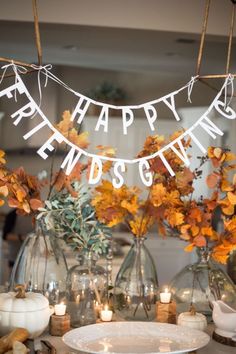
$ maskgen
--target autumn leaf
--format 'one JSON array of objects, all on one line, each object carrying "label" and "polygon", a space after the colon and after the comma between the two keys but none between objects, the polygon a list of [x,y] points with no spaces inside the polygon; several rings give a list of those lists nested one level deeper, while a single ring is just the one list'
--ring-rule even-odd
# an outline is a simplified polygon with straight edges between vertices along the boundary
[{"label": "autumn leaf", "polygon": [[165,141],[165,140],[164,136],[156,135],[152,136],[148,136],[145,141],[143,149],[138,155],[137,157],[143,157],[151,155],[161,149]]},{"label": "autumn leaf", "polygon": [[2,185],[4,186],[0,186],[0,195],[4,196],[5,197],[9,196],[8,195],[8,191],[9,193],[8,188],[6,185]]},{"label": "autumn leaf", "polygon": [[30,206],[32,209],[33,210],[37,210],[42,207],[43,207],[43,203],[42,201],[38,199],[32,199],[34,198],[30,199]]},{"label": "autumn leaf", "polygon": [[204,204],[211,213],[218,205],[217,200],[219,195],[217,191],[214,191],[210,199],[204,199],[203,202]]},{"label": "autumn leaf", "polygon": [[25,189],[19,186],[20,185],[16,186],[15,184],[16,191],[15,193],[18,201],[21,202],[23,202],[26,196],[26,191],[24,190]]},{"label": "autumn leaf", "polygon": [[226,157],[226,155],[224,151],[220,148],[210,147],[208,149],[208,156],[211,160],[214,167],[216,168],[220,166],[224,161]]},{"label": "autumn leaf", "polygon": [[225,162],[233,161],[236,160],[236,155],[234,153],[227,151],[226,153]]},{"label": "autumn leaf", "polygon": [[233,179],[233,185],[236,186],[236,174],[234,174]]},{"label": "autumn leaf", "polygon": [[226,240],[223,241],[223,242],[215,247],[214,248],[212,254],[213,259],[218,262],[221,263],[225,264],[228,258],[229,254],[232,250],[236,248],[236,245],[234,245]]},{"label": "autumn leaf", "polygon": [[28,214],[30,214],[31,211],[30,206],[27,200],[25,200],[20,207],[20,209],[23,209],[25,213],[26,212]]},{"label": "autumn leaf", "polygon": [[153,222],[153,219],[148,216],[138,216],[129,222],[129,223],[132,232],[135,236],[140,237],[144,236],[147,232],[150,226]]},{"label": "autumn leaf", "polygon": [[191,218],[196,220],[197,222],[201,222],[202,218],[202,214],[200,209],[197,207],[195,207],[191,209],[190,210],[189,214],[190,220]]},{"label": "autumn leaf", "polygon": [[212,227],[202,227],[201,230],[201,234],[205,236],[212,236],[213,235],[213,231]]},{"label": "autumn leaf", "polygon": [[231,233],[232,233],[236,232],[236,215],[234,215],[232,219],[228,220],[226,220],[228,219],[224,220],[224,225],[227,230]]},{"label": "autumn leaf", "polygon": [[219,200],[218,203],[221,207],[223,213],[226,215],[230,216],[234,214],[234,205],[227,199],[229,198],[224,198],[226,199]]},{"label": "autumn leaf", "polygon": [[220,177],[219,176],[219,175],[213,172],[214,173],[209,174],[206,179],[207,186],[210,188],[215,188],[217,185]]},{"label": "autumn leaf", "polygon": [[5,157],[4,159],[5,153],[3,150],[0,150],[0,164],[4,165],[6,162]]},{"label": "autumn leaf", "polygon": [[178,190],[174,190],[172,191],[167,193],[164,199],[165,204],[169,204],[175,207],[181,206],[182,204],[182,202],[180,198],[180,194]]},{"label": "autumn leaf", "polygon": [[236,205],[236,194],[233,192],[228,192],[227,195],[229,201],[232,205]]},{"label": "autumn leaf", "polygon": [[16,208],[18,208],[19,204],[20,205],[19,201],[15,198],[11,197],[8,198],[8,203],[9,207]]},{"label": "autumn leaf", "polygon": [[137,211],[139,207],[138,201],[138,197],[136,196],[132,196],[134,197],[130,200],[122,200],[121,205],[121,207],[128,210],[128,212],[134,215]]},{"label": "autumn leaf", "polygon": [[214,148],[213,152],[214,156],[218,159],[220,159],[223,153],[222,149],[217,147],[218,148]]},{"label": "autumn leaf", "polygon": [[188,245],[183,249],[187,252],[192,252],[195,246],[195,245],[196,244],[192,243]]},{"label": "autumn leaf", "polygon": [[185,167],[183,171],[180,171],[176,173],[176,183],[178,188],[182,190],[180,191],[185,194],[189,194],[192,190],[192,183],[194,178],[194,174],[189,168]]},{"label": "autumn leaf", "polygon": [[194,239],[194,244],[198,247],[205,247],[206,245],[206,238],[204,236],[200,235],[198,237],[197,235]]},{"label": "autumn leaf", "polygon": [[199,234],[200,228],[198,226],[194,225],[192,225],[191,228],[191,232],[193,237],[197,236]]},{"label": "autumn leaf", "polygon": [[116,152],[116,149],[112,148],[114,147],[107,146],[99,145],[95,147],[99,150],[99,155],[104,156],[110,157],[114,157]]},{"label": "autumn leaf", "polygon": [[152,204],[156,207],[160,206],[164,201],[164,199],[166,195],[166,189],[163,185],[162,183],[158,183],[153,186],[151,192],[151,200]]},{"label": "autumn leaf", "polygon": [[[92,159],[89,159],[88,164],[87,170],[86,173],[86,177],[88,181],[90,177],[92,163]],[[97,164],[95,163],[93,170],[93,178],[96,179],[96,176],[97,178],[99,172],[99,168]]]},{"label": "autumn leaf", "polygon": [[190,235],[189,230],[191,229],[191,225],[187,224],[185,224],[181,226],[180,229],[180,235],[181,239],[186,240],[186,241],[190,239]]},{"label": "autumn leaf", "polygon": [[88,132],[83,132],[79,134],[77,133],[76,129],[73,128],[69,131],[68,136],[68,140],[69,140],[73,143],[79,147],[83,149],[86,149],[88,146],[89,145],[88,136],[89,135]]},{"label": "autumn leaf", "polygon": [[69,130],[73,128],[73,121],[71,119],[71,115],[70,111],[66,110],[68,111],[64,111],[62,115],[62,119],[56,126],[56,127],[63,135],[67,137],[68,135]]},{"label": "autumn leaf", "polygon": [[54,182],[53,180],[53,185],[56,191],[59,192],[64,188],[66,179],[66,175],[64,171],[61,168],[57,174],[56,174]]},{"label": "autumn leaf", "polygon": [[112,161],[105,161],[102,166],[103,175],[104,174],[106,173],[109,172],[112,167],[113,163]]},{"label": "autumn leaf", "polygon": [[166,211],[166,216],[167,220],[171,227],[175,227],[179,225],[183,224],[184,220],[184,215],[180,212],[176,212],[177,211],[173,210],[174,209]]},{"label": "autumn leaf", "polygon": [[221,191],[224,192],[232,191],[234,189],[233,187],[226,178],[223,177],[222,181],[221,182]]}]

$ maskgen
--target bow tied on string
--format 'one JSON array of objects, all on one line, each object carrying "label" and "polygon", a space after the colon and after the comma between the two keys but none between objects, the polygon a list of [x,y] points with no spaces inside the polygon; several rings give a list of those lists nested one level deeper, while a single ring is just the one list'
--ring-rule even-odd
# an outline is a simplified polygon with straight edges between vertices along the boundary
[{"label": "bow tied on string", "polygon": [[[3,71],[0,81],[0,85],[1,85],[3,81],[5,76],[10,68],[14,71],[15,74],[17,73],[22,74],[26,74],[28,70],[23,66],[21,65],[16,65],[12,59],[12,62],[1,67],[1,68]],[[17,102],[17,95],[16,90],[15,88],[14,95],[15,102]],[[15,75],[15,81],[15,85],[17,82],[17,75]]]},{"label": "bow tied on string", "polygon": [[48,79],[50,75],[50,70],[52,69],[52,65],[50,64],[43,65],[39,65],[31,64],[31,66],[34,70],[38,71],[37,78],[38,83],[39,99],[39,105],[37,106],[41,107],[42,99],[42,95],[41,78],[41,73],[43,73],[45,75],[44,88],[46,88],[48,83]]},{"label": "bow tied on string", "polygon": [[[224,92],[224,109],[228,109],[227,108],[230,104],[233,98],[234,94],[234,76],[231,74],[229,74],[226,80],[226,84]],[[229,90],[230,92],[228,95]],[[229,97],[229,99],[226,98]]]},{"label": "bow tied on string", "polygon": [[191,79],[188,84],[187,102],[192,103],[191,99],[191,95],[192,93],[193,87],[195,83],[198,79],[198,75],[196,76],[192,76]]}]

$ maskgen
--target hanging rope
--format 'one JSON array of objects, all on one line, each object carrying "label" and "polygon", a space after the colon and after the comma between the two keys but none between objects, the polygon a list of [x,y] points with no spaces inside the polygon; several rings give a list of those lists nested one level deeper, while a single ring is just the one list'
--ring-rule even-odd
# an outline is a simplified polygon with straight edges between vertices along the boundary
[{"label": "hanging rope", "polygon": [[229,73],[230,63],[232,47],[232,41],[234,29],[235,17],[235,3],[233,3],[232,6],[232,11],[230,27],[229,37],[228,50],[227,56],[226,69],[226,74],[228,74]]},{"label": "hanging rope", "polygon": [[211,0],[207,0],[205,10],[203,25],[201,36],[199,51],[198,56],[197,62],[196,75],[198,75],[200,74],[200,70],[202,61],[203,52],[205,41],[206,32],[207,28],[209,13],[210,8]]},{"label": "hanging rope", "polygon": [[[196,75],[199,75],[199,79],[203,82],[206,83],[202,80],[208,79],[212,79],[225,78],[228,76],[230,68],[230,64],[232,47],[232,42],[234,29],[235,17],[235,1],[232,1],[232,9],[229,35],[228,48],[226,64],[226,69],[225,74],[202,75],[200,75],[200,71],[202,62],[203,53],[205,42],[207,28],[209,15],[210,10],[211,0],[206,0],[206,4],[205,9],[203,25],[202,30],[200,43],[196,70]],[[236,77],[236,74],[232,74],[232,77]]]},{"label": "hanging rope", "polygon": [[[41,44],[40,33],[38,15],[37,0],[32,0],[33,13],[34,19],[35,40],[35,42],[37,51],[38,61],[38,66],[42,66],[42,48]],[[21,73],[22,74],[28,74],[39,70],[35,68],[32,65],[32,64],[17,60],[15,60],[3,57],[0,57],[0,62],[11,63],[12,65],[12,63],[16,65],[23,66],[29,69]],[[12,77],[15,76],[15,73],[10,73],[8,74],[3,75],[5,76],[0,76],[0,80],[4,78]]]},{"label": "hanging rope", "polygon": [[42,66],[42,49],[40,35],[39,25],[38,14],[37,4],[37,0],[32,0],[33,11],[34,19],[35,38],[36,48],[37,48],[38,60],[38,65],[41,66]]}]

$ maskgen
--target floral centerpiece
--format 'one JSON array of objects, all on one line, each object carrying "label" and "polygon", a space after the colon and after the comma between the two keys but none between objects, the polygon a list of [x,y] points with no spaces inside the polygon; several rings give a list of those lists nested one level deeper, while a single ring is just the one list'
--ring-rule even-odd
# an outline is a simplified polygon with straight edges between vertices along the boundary
[{"label": "floral centerpiece", "polygon": [[[44,218],[48,229],[52,228],[74,249],[91,249],[98,253],[104,252],[110,235],[109,228],[124,223],[136,238],[142,240],[147,234],[149,230],[156,228],[157,232],[163,236],[170,235],[175,235],[188,242],[185,251],[191,251],[195,248],[211,247],[211,258],[219,262],[225,263],[229,254],[236,246],[236,219],[235,214],[236,194],[235,163],[235,155],[225,148],[210,147],[206,156],[199,158],[199,166],[192,171],[183,162],[171,149],[165,151],[164,156],[176,174],[173,178],[158,157],[148,161],[153,175],[153,184],[147,190],[145,199],[141,190],[134,186],[130,187],[123,185],[120,189],[115,189],[109,179],[104,179],[95,189],[92,199],[80,185],[83,173],[89,174],[91,161],[83,162],[78,162],[70,176],[66,176],[62,169],[55,173],[52,166],[50,179],[48,183],[49,191],[47,200],[43,202],[40,198],[40,190],[42,183],[35,177],[27,175],[22,168],[12,171],[8,170],[5,165],[4,152],[0,153],[0,196],[7,198],[9,206],[16,208],[22,213],[38,215],[38,219]],[[68,139],[81,148],[86,149],[89,145],[87,132],[80,133],[74,128],[69,111],[65,111],[61,120],[55,127]],[[177,131],[167,139],[162,136],[148,136],[138,157],[144,157],[154,153],[181,135],[183,131]],[[202,196],[197,200],[194,196],[194,182],[202,177],[202,170],[208,162],[212,167],[212,172],[208,175],[206,182],[212,193],[209,198]],[[115,150],[109,147],[98,146],[98,154],[111,157],[115,155]],[[214,225],[215,215],[218,211],[222,226],[220,231]],[[111,161],[103,162],[103,173],[109,172],[112,165]],[[186,150],[191,147],[191,139],[182,140],[183,146]],[[140,301],[138,305],[145,304],[143,300],[143,290],[139,297]]]},{"label": "floral centerpiece", "polygon": [[[39,291],[48,296],[50,302],[54,303],[65,297],[67,268],[62,250],[66,247],[58,240],[63,239],[70,248],[77,254],[89,254],[97,256],[106,254],[110,242],[111,230],[97,219],[94,207],[90,203],[91,198],[89,190],[85,188],[81,182],[82,177],[90,168],[90,160],[86,163],[79,162],[69,177],[62,170],[54,171],[53,158],[49,178],[41,180],[37,177],[27,174],[23,167],[13,170],[7,167],[5,154],[1,149],[0,154],[0,206],[6,201],[9,207],[16,209],[18,214],[31,215],[37,231],[27,237],[19,253],[13,269],[10,284],[11,290],[17,282],[25,283],[28,290]],[[79,133],[73,127],[70,120],[70,113],[66,111],[57,126],[58,130],[81,148],[87,148],[88,140],[86,132]],[[98,147],[100,154],[112,154],[112,150],[102,146]],[[104,284],[107,284],[107,276],[104,275]],[[104,170],[109,168],[109,164],[104,164]],[[43,191],[47,196],[43,201],[42,197]]]},{"label": "floral centerpiece", "polygon": [[[231,174],[235,171],[236,166],[233,162],[236,156],[227,149],[209,147],[207,155],[199,159],[199,167],[191,171],[190,168],[185,167],[183,162],[169,149],[164,155],[169,162],[176,174],[173,178],[158,158],[150,160],[150,169],[154,176],[154,182],[148,190],[147,198],[141,198],[141,191],[135,187],[130,188],[124,185],[119,189],[115,189],[109,180],[103,180],[101,184],[95,188],[95,193],[92,203],[96,209],[98,219],[111,227],[122,223],[126,224],[131,233],[137,237],[143,237],[156,224],[158,233],[164,236],[168,234],[176,235],[189,243],[184,250],[191,251],[195,247],[204,247],[208,245],[212,247],[212,256],[217,262],[225,263],[229,254],[236,246],[236,218],[235,214],[236,196],[236,173],[231,179]],[[212,193],[210,199],[202,196],[198,199],[194,199],[194,181],[202,178],[203,166],[208,163],[212,165],[212,171],[207,177],[206,182]],[[144,147],[138,156],[142,157],[154,153],[168,143],[163,136],[151,136],[146,139]],[[215,213],[219,208],[220,212],[219,217],[223,225],[223,231],[217,231],[213,224]],[[177,132],[170,136],[169,142],[178,137],[183,132]],[[190,147],[190,140],[183,142],[185,148]]]},{"label": "floral centerpiece", "polygon": [[[233,162],[236,158],[229,150],[215,147],[209,147],[207,155],[199,159],[199,166],[192,171],[170,149],[163,154],[176,174],[173,178],[158,157],[149,161],[150,169],[153,174],[153,184],[148,189],[146,198],[142,197],[141,191],[134,187],[130,188],[124,185],[119,189],[114,189],[110,181],[104,180],[96,187],[92,203],[95,207],[99,220],[111,227],[124,223],[136,239],[143,239],[149,231],[156,227],[156,232],[164,237],[167,235],[176,236],[188,242],[185,251],[191,251],[195,248],[200,249],[210,250],[210,257],[218,262],[225,263],[231,251],[236,248],[236,219],[235,215],[236,193],[236,175],[230,176],[235,171],[236,166]],[[145,281],[145,266],[142,262],[142,257],[140,249],[134,256],[134,260],[128,266],[125,260],[117,277],[115,289],[115,297],[118,311],[127,319],[134,319],[150,320],[153,316],[147,312],[153,307],[150,298],[150,292],[146,291],[148,282]],[[143,150],[139,153],[138,157],[147,156],[157,151],[182,134],[181,130],[173,134],[168,141],[162,136],[151,136],[146,139]],[[205,164],[210,164],[212,169],[205,182],[212,192],[209,198],[202,196],[197,199],[194,195],[194,182],[202,177]],[[217,296],[226,289],[228,282],[226,275],[220,274],[216,271],[213,276],[209,292],[214,291]],[[191,147],[191,140],[182,141],[185,150]],[[143,310],[144,317],[137,318],[137,309]],[[234,291],[231,282],[228,291],[231,298]],[[221,223],[221,228],[217,228],[214,221],[217,213],[218,223]],[[137,291],[134,293],[135,284],[130,285],[131,279],[135,279]],[[221,279],[222,290],[217,284],[217,279]],[[196,281],[190,281],[191,286],[195,286]],[[127,260],[131,260],[131,253],[128,253]],[[194,292],[190,288],[190,294]]]}]

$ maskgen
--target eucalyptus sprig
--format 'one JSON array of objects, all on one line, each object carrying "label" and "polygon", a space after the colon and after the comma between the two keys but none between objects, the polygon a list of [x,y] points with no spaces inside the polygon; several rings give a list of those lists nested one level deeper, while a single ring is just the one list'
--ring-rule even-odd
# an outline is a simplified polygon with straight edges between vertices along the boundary
[{"label": "eucalyptus sprig", "polygon": [[63,238],[68,245],[74,250],[85,251],[91,251],[97,254],[101,254],[105,253],[111,236],[111,231],[106,225],[97,220],[94,207],[90,203],[91,198],[88,189],[78,182],[74,182],[72,185],[76,195],[72,195],[67,191],[63,190],[52,195],[49,200],[46,200],[44,208],[39,208],[39,213],[36,219],[43,219],[47,229],[55,231],[57,236]]}]

